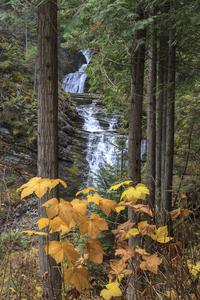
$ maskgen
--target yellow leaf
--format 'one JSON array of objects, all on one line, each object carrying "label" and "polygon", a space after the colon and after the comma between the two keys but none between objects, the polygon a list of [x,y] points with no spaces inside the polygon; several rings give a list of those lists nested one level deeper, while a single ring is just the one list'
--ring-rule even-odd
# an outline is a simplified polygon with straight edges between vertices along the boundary
[{"label": "yellow leaf", "polygon": [[39,230],[43,229],[44,227],[49,226],[50,220],[47,218],[42,218],[40,219],[36,222],[38,225]]},{"label": "yellow leaf", "polygon": [[68,226],[72,220],[74,210],[72,204],[66,201],[64,201],[61,197],[60,202],[58,205],[58,215]]},{"label": "yellow leaf", "polygon": [[114,210],[115,210],[115,208],[117,204],[115,200],[106,199],[104,198],[100,198],[99,203],[99,205],[98,205],[104,212],[107,216],[110,214],[111,209]]},{"label": "yellow leaf", "polygon": [[143,226],[148,224],[148,222],[147,221],[143,221],[139,223],[138,224],[138,229],[140,232],[140,228]]},{"label": "yellow leaf", "polygon": [[69,225],[68,225],[58,217],[56,217],[52,220],[50,220],[50,224],[51,232],[49,233],[53,232],[62,230],[60,231],[62,231],[62,235],[68,232],[71,228],[75,226],[75,224],[74,220],[71,221]]},{"label": "yellow leaf", "polygon": [[52,198],[43,204],[42,207],[45,206],[46,206],[46,211],[48,218],[52,218],[58,215],[62,221],[63,220],[68,226],[72,220],[74,210],[72,204],[67,201],[65,201],[61,198],[59,203],[58,200],[56,198]]},{"label": "yellow leaf", "polygon": [[43,204],[42,203],[41,207],[46,207],[46,213],[49,219],[50,219],[57,215],[58,213],[58,205],[59,203],[57,199],[55,198],[53,198],[47,201]]},{"label": "yellow leaf", "polygon": [[33,231],[21,231],[20,234],[25,233],[26,233],[30,236],[35,234],[43,236],[41,235],[45,235],[48,236],[49,234],[48,233]]},{"label": "yellow leaf", "polygon": [[87,202],[89,201],[82,199],[84,200],[74,199],[70,202],[74,209],[84,215],[86,214],[86,208],[89,203]]},{"label": "yellow leaf", "polygon": [[57,264],[58,264],[64,260],[64,255],[67,259],[67,264],[71,267],[72,267],[79,256],[78,252],[74,249],[70,242],[52,241],[47,244],[44,247],[47,255],[51,255],[55,260]]},{"label": "yellow leaf", "polygon": [[34,177],[33,177],[26,183],[20,187],[17,191],[22,191],[21,194],[21,198],[23,198],[30,195],[30,194],[34,193],[38,196],[36,197],[42,198],[49,188],[50,190],[60,183],[66,188],[67,185],[66,184],[63,180],[59,179],[54,179],[52,180],[48,178]]},{"label": "yellow leaf", "polygon": [[101,264],[103,260],[103,254],[105,254],[101,247],[101,243],[97,240],[92,239],[90,242],[86,241],[84,242],[85,244],[86,249],[88,253],[89,260],[90,260],[96,263]]},{"label": "yellow leaf", "polygon": [[141,184],[139,184],[134,188],[135,187],[131,187],[127,188],[123,193],[122,192],[121,199],[124,198],[125,201],[130,201],[132,205],[135,205],[138,199],[146,200],[145,199],[145,194],[149,194],[149,190],[148,189],[145,185]]},{"label": "yellow leaf", "polygon": [[149,196],[149,193],[150,195],[149,190],[144,184],[140,183],[136,185],[136,190],[139,191],[144,194],[148,194]]},{"label": "yellow leaf", "polygon": [[96,193],[92,195],[88,195],[87,198],[88,202],[92,202],[91,201],[95,203],[97,205],[99,205],[99,200],[102,198],[97,194]]},{"label": "yellow leaf", "polygon": [[125,206],[121,206],[119,205],[115,207],[115,211],[118,213],[121,213],[119,212],[123,210],[127,207]]},{"label": "yellow leaf", "polygon": [[90,286],[89,282],[86,277],[88,273],[87,269],[81,265],[78,265],[80,266],[75,267],[71,270],[72,269],[66,269],[64,273],[64,282],[68,283],[68,282],[72,283],[77,290],[81,293],[84,289],[86,289],[90,288]]},{"label": "yellow leaf", "polygon": [[155,235],[151,235],[151,238],[156,241],[162,243],[166,243],[173,239],[172,237],[168,237],[168,231],[167,226],[162,226],[164,227],[155,228]]},{"label": "yellow leaf", "polygon": [[119,287],[119,283],[117,281],[106,285],[106,289],[103,289],[100,294],[100,296],[101,296],[106,300],[110,300],[112,296],[113,297],[118,297],[122,296],[122,295],[121,291]]},{"label": "yellow leaf", "polygon": [[137,228],[131,228],[133,229],[129,230],[125,237],[125,239],[127,239],[131,237],[131,236],[135,236],[135,235],[139,234],[139,232]]},{"label": "yellow leaf", "polygon": [[120,187],[125,184],[128,185],[132,182],[134,181],[128,180],[130,181],[125,181],[116,185],[110,187],[109,191],[114,190],[116,190]]},{"label": "yellow leaf", "polygon": [[52,180],[51,181],[50,189],[52,189],[60,183],[62,184],[65,189],[67,186],[67,185],[63,180],[59,179],[54,179]]},{"label": "yellow leaf", "polygon": [[21,194],[21,199],[25,197],[31,195],[29,194],[35,193],[40,199],[46,193],[51,184],[51,180],[47,178],[41,179],[43,178],[37,177],[33,177],[35,178],[32,178],[25,184],[20,187],[17,191],[22,191]]},{"label": "yellow leaf", "polygon": [[93,191],[97,190],[96,189],[92,187],[88,187],[88,188],[82,190],[76,193],[76,197],[77,196],[81,193],[86,194],[90,192],[92,190]]},{"label": "yellow leaf", "polygon": [[81,221],[79,229],[82,236],[83,235],[87,233],[92,239],[95,239],[98,235],[101,229],[102,230],[108,230],[108,226],[105,220],[100,217],[100,216],[95,213],[91,215],[90,218],[85,218],[85,219]]}]

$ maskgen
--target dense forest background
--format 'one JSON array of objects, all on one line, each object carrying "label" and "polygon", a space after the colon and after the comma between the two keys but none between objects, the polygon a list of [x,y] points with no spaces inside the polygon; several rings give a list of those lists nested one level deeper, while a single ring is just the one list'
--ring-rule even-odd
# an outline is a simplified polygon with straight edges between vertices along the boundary
[{"label": "dense forest background", "polygon": [[[197,0],[185,1],[148,1],[106,0],[102,1],[60,0],[57,5],[58,13],[58,24],[56,32],[58,39],[59,149],[59,177],[65,180],[70,187],[68,197],[80,188],[82,179],[86,178],[85,169],[85,141],[76,128],[80,122],[75,109],[75,105],[68,94],[62,89],[61,84],[64,75],[76,71],[85,62],[80,50],[89,48],[92,58],[86,72],[88,76],[87,92],[99,94],[103,97],[102,104],[107,108],[107,112],[114,111],[119,115],[120,133],[132,140],[134,144],[129,143],[129,149],[122,149],[121,155],[128,153],[123,159],[128,160],[128,169],[123,170],[120,176],[115,176],[107,170],[102,170],[101,177],[107,176],[115,183],[131,178],[134,183],[142,182],[148,185],[151,192],[147,203],[157,211],[157,224],[167,223],[165,219],[160,221],[164,213],[179,206],[189,209],[193,212],[186,224],[187,230],[193,234],[186,239],[186,245],[192,245],[193,252],[198,251],[200,194],[199,186],[200,182],[200,141],[199,137],[200,119],[200,59],[199,46],[200,22],[199,18],[200,4]],[[37,174],[37,92],[38,88],[37,69],[37,13],[39,5],[44,4],[45,1],[2,0],[0,6],[0,30],[1,34],[0,49],[0,133],[1,219],[0,223],[2,233],[8,220],[8,210],[21,214],[21,208],[24,204],[16,192],[16,188]],[[147,139],[147,153],[146,162],[140,166],[140,152],[134,153],[136,164],[130,159],[133,149],[140,149],[141,138]],[[98,187],[104,197],[108,188],[100,178]],[[11,220],[7,229],[12,226]],[[129,213],[130,219],[135,217]]]}]

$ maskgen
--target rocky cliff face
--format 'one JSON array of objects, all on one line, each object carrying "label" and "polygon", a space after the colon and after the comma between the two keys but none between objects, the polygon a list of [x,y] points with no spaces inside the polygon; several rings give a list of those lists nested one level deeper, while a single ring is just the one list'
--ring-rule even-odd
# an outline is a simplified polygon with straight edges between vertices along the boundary
[{"label": "rocky cliff face", "polygon": [[[26,84],[21,84],[12,77],[4,78],[1,92],[0,113],[0,175],[2,176],[5,169],[5,177],[15,177],[16,185],[20,186],[32,176],[37,176],[37,170],[36,166],[37,160],[37,106],[35,97],[32,97],[33,88],[28,90]],[[85,154],[84,152],[86,143],[84,139],[79,133],[79,125],[81,126],[82,121],[78,115],[71,100],[69,95],[64,92],[60,86],[59,93],[59,164],[60,172],[59,177],[63,179],[68,185],[67,194],[73,197],[80,187],[84,179],[85,175],[84,169],[86,165]]]}]

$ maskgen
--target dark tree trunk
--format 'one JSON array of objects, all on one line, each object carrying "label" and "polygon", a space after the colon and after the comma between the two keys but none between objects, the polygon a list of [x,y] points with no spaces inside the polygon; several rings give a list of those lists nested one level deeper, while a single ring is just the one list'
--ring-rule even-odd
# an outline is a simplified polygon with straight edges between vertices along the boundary
[{"label": "dark tree trunk", "polygon": [[[155,159],[156,155],[156,94],[157,60],[157,52],[156,35],[155,20],[149,27],[149,38],[148,61],[148,77],[147,100],[147,163],[146,182],[148,189],[149,187],[150,194],[147,199],[147,203],[154,212],[155,196],[155,172],[156,166],[155,168],[156,163]],[[145,248],[147,252],[151,252],[151,247],[152,241],[150,237],[146,237]],[[150,2],[150,17],[155,16],[155,8]],[[152,221],[152,220],[149,216],[148,221],[149,225]]]},{"label": "dark tree trunk", "polygon": [[156,204],[155,208],[157,220],[158,225],[161,226],[163,217],[161,209],[161,200],[163,197],[164,191],[163,187],[163,183],[165,175],[164,167],[165,159],[165,150],[166,128],[166,96],[168,69],[168,36],[167,35],[160,37],[159,54],[158,80],[158,87],[157,112],[156,138]]},{"label": "dark tree trunk", "polygon": [[[38,10],[38,165],[38,177],[47,178],[53,179],[58,178],[58,77],[57,54],[57,1],[53,0],[49,0],[39,5]],[[39,251],[40,271],[41,277],[46,272],[48,272],[49,276],[45,284],[48,289],[49,297],[48,299],[61,299],[61,278],[60,273],[55,261],[50,256],[46,256],[44,249],[44,244],[47,244],[48,238],[44,237],[40,237],[39,242]],[[49,199],[46,195],[39,202],[39,218],[46,217],[45,209],[40,206]],[[59,238],[58,234],[53,234],[50,238],[54,240]],[[56,191],[51,196],[56,197],[58,196]]]},{"label": "dark tree trunk", "polygon": [[[128,175],[134,183],[141,183],[141,150],[142,128],[142,115],[143,93],[144,76],[145,54],[145,41],[144,41],[146,34],[146,30],[137,30],[135,33],[132,47],[131,58],[131,84],[130,107],[129,126],[128,149]],[[137,290],[141,290],[141,285],[136,275],[135,277],[130,280],[128,290],[128,300],[138,299],[137,296]],[[129,210],[128,213],[128,218],[132,223],[137,222],[137,216],[133,211]],[[131,247],[138,244],[138,239],[133,237],[129,239],[129,246]],[[144,18],[142,10],[138,12],[140,20]]]},{"label": "dark tree trunk", "polygon": [[164,211],[170,211],[172,202],[172,188],[173,170],[173,166],[174,144],[174,113],[175,91],[175,53],[174,38],[175,40],[174,34],[174,30],[169,30],[169,43],[168,66],[168,81],[167,98],[167,102],[166,125],[166,143],[165,166],[165,178],[164,185],[165,193],[163,201],[163,207]]},{"label": "dark tree trunk", "polygon": [[[155,172],[156,138],[156,88],[157,66],[157,55],[156,36],[155,21],[150,25],[149,36],[149,40],[150,42],[148,54],[148,79],[147,102],[147,186],[150,190],[150,194],[148,198],[148,203],[150,207],[154,209],[155,197]],[[155,16],[155,10],[153,7],[150,16]]]}]

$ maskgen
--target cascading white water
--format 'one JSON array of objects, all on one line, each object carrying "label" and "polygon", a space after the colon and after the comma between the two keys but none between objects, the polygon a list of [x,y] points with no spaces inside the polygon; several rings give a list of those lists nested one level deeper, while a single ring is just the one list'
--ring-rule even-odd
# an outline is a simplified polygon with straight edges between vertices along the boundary
[{"label": "cascading white water", "polygon": [[[88,135],[87,153],[86,158],[89,165],[88,176],[88,180],[87,185],[95,185],[95,179],[91,174],[98,175],[101,168],[106,164],[115,165],[119,154],[119,152],[115,146],[117,138],[116,134],[117,124],[117,117],[113,114],[108,117],[104,114],[104,110],[102,106],[96,103],[86,104],[82,100],[77,106],[77,110],[79,114],[84,120],[83,131]],[[86,51],[82,51],[86,58],[87,64],[82,65],[82,66],[77,72],[68,74],[64,78],[63,83],[63,87],[67,92],[76,93],[83,93],[86,77],[84,70],[86,69],[90,59],[89,51],[85,50]],[[141,158],[146,152],[146,141],[143,139],[141,147]]]},{"label": "cascading white water", "polygon": [[95,184],[95,180],[93,175],[98,175],[101,168],[107,164],[114,165],[116,161],[116,150],[115,146],[116,142],[116,138],[117,118],[113,115],[108,118],[104,115],[103,117],[98,115],[103,112],[103,108],[95,103],[90,103],[92,104],[80,105],[77,109],[78,113],[84,118],[83,130],[88,132],[88,136],[87,153],[86,158],[89,164],[88,185]]},{"label": "cascading white water", "polygon": [[84,91],[85,82],[87,77],[87,76],[85,73],[85,71],[90,60],[90,54],[88,50],[87,50],[82,51],[82,52],[86,59],[86,61],[87,63],[82,65],[80,69],[76,72],[74,73],[70,73],[64,77],[62,84],[63,88],[68,92],[73,93],[83,93]]},{"label": "cascading white water", "polygon": [[[84,102],[80,102],[77,106],[77,110],[79,114],[84,120],[83,130],[88,136],[87,153],[86,158],[88,162],[89,166],[88,175],[88,180],[87,184],[93,184],[95,180],[91,180],[91,174],[95,174],[98,175],[100,168],[106,163],[110,164],[114,164],[116,160],[115,149],[114,145],[116,139],[114,134],[117,127],[117,119],[115,115],[108,117],[102,112],[104,111],[103,107],[94,102],[90,104],[84,104]],[[80,69],[76,73],[71,73],[65,76],[62,84],[63,88],[68,92],[75,93],[83,93],[86,78],[86,74],[84,72],[90,60],[89,50],[82,51],[86,58],[87,64],[82,65]]]}]

